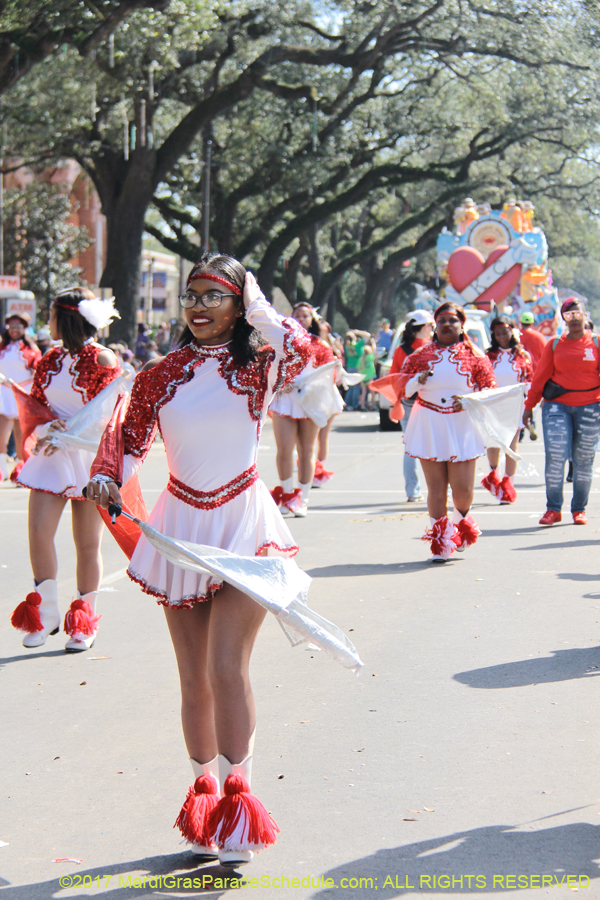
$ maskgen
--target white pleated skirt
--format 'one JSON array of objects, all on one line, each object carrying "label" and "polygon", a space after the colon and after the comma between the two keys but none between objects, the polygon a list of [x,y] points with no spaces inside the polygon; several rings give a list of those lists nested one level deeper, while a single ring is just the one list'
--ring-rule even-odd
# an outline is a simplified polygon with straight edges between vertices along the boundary
[{"label": "white pleated skirt", "polygon": [[413,406],[404,437],[406,452],[411,456],[422,460],[459,462],[474,459],[484,455],[485,447],[481,436],[474,426],[466,410],[455,413],[440,413],[420,405],[417,398]]},{"label": "white pleated skirt", "polygon": [[[227,503],[210,510],[198,509],[178,499],[165,489],[160,495],[148,519],[150,525],[168,537],[227,550],[243,556],[271,555],[294,556],[299,549],[265,484],[260,479]],[[156,598],[158,603],[174,608],[189,608],[195,604],[212,598],[222,585],[222,581],[209,574],[202,575],[175,566],[158,553],[142,534],[131,559],[128,575],[146,593]]]},{"label": "white pleated skirt", "polygon": [[28,458],[17,478],[17,482],[25,487],[53,494],[69,499],[83,500],[82,489],[88,484],[90,471],[95,455],[92,451],[60,449],[50,456],[39,454]]},{"label": "white pleated skirt", "polygon": [[297,419],[305,419],[309,418],[306,412],[297,400],[298,391],[295,387],[290,391],[281,391],[276,393],[269,407],[269,411],[288,418]]}]

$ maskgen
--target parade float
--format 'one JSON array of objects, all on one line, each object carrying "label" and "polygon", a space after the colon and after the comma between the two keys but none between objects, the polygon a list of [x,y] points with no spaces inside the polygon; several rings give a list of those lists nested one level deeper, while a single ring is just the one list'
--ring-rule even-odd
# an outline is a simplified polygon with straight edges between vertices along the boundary
[{"label": "parade float", "polygon": [[436,249],[441,276],[446,283],[444,290],[445,297],[465,307],[469,306],[491,314],[506,312],[518,320],[525,309],[534,315],[534,328],[546,336],[556,335],[560,324],[558,298],[548,266],[548,250],[546,238],[541,228],[533,226],[534,207],[531,203],[510,198],[501,211],[492,210],[488,203],[477,204],[468,197],[454,212],[454,231],[444,228],[438,238]]}]

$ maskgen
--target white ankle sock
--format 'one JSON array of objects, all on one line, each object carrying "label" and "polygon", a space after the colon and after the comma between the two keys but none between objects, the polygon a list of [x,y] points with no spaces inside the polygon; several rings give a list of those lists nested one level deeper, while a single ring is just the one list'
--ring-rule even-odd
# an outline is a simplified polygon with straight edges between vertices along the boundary
[{"label": "white ankle sock", "polygon": [[293,485],[294,481],[293,477],[285,479],[281,479],[281,485],[285,494],[291,494],[294,489]]},{"label": "white ankle sock", "polygon": [[311,487],[311,483],[305,484],[299,483],[299,487],[302,493],[302,499],[305,504],[308,504],[309,498],[309,494]]}]

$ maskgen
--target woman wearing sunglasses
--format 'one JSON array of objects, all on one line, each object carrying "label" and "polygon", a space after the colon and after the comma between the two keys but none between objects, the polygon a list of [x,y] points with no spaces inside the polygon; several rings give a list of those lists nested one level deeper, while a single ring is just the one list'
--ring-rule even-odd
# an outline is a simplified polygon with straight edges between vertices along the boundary
[{"label": "woman wearing sunglasses", "polygon": [[543,525],[552,525],[561,521],[565,462],[570,458],[573,462],[573,489],[571,509],[574,524],[587,525],[585,512],[591,486],[593,465],[600,432],[600,356],[598,335],[586,330],[586,312],[582,301],[569,297],[562,305],[560,312],[568,330],[559,338],[548,341],[538,364],[525,404],[523,421],[526,426],[532,419],[535,406],[543,399],[542,416],[545,450],[546,511],[539,521]]},{"label": "woman wearing sunglasses", "polygon": [[[295,555],[298,549],[265,484],[259,479],[256,463],[261,426],[274,392],[286,386],[304,369],[312,354],[308,335],[294,320],[281,318],[264,298],[252,274],[231,256],[205,254],[190,272],[186,292],[180,299],[186,324],[177,350],[150,364],[137,376],[123,427],[125,450],[122,475],[105,463],[88,484],[88,497],[106,508],[109,498],[120,503],[119,481],[124,481],[140,467],[160,427],[169,466],[169,482],[149,516],[150,525],[169,537],[224,549],[243,556]],[[260,802],[249,794],[256,715],[249,675],[250,654],[266,611],[246,595],[208,574],[200,575],[169,564],[142,536],[131,558],[128,576],[163,605],[177,660],[181,682],[183,731],[195,779],[177,823],[199,857],[234,867],[250,860],[253,851],[275,841],[274,826]],[[238,811],[249,804],[254,812],[248,829],[234,827],[226,807],[239,800]],[[224,796],[217,807],[219,788]]]}]

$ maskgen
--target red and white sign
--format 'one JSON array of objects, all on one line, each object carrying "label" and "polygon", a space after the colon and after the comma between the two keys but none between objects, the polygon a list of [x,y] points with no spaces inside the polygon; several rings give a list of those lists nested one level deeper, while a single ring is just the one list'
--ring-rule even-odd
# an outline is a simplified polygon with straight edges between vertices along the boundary
[{"label": "red and white sign", "polygon": [[35,299],[31,300],[11,299],[7,299],[5,302],[5,317],[7,318],[11,315],[17,315],[26,313],[31,317],[32,327],[35,328],[36,318],[36,303]]},{"label": "red and white sign", "polygon": [[0,275],[0,290],[10,291],[9,290],[19,291],[21,287],[21,280],[20,276],[12,275]]}]

